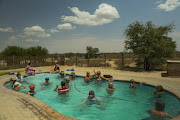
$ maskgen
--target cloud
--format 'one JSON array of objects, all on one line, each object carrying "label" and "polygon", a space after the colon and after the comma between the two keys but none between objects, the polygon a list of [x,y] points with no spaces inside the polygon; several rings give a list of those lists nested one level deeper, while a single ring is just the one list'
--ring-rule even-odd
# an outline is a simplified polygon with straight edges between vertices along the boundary
[{"label": "cloud", "polygon": [[56,27],[59,29],[63,29],[68,30],[75,29],[76,27],[77,26],[73,26],[69,23],[63,23],[65,24],[60,24]]},{"label": "cloud", "polygon": [[24,41],[29,42],[39,42],[39,40],[35,39],[36,40],[31,39],[27,39]]},{"label": "cloud", "polygon": [[172,36],[179,37],[180,37],[180,32],[173,32],[169,35],[171,36],[174,37]]},{"label": "cloud", "polygon": [[28,36],[32,36],[41,37],[51,37],[51,34],[46,34],[45,29],[41,28],[43,27],[37,26],[34,26],[30,27],[26,27],[24,30],[24,34]]},{"label": "cloud", "polygon": [[13,32],[13,29],[11,27],[8,27],[4,28],[0,28],[0,32]]},{"label": "cloud", "polygon": [[166,0],[166,1],[163,5],[163,3],[158,5],[157,8],[163,10],[167,11],[171,11],[175,9],[176,7],[180,6],[180,1],[178,0]]},{"label": "cloud", "polygon": [[101,3],[103,4],[100,4],[94,13],[94,14],[91,15],[89,12],[81,11],[76,7],[71,7],[73,8],[67,7],[76,15],[74,16],[62,16],[62,18],[61,19],[66,22],[71,22],[75,24],[83,25],[94,26],[107,24],[111,22],[116,18],[119,18],[120,17],[118,12],[115,7],[112,7],[112,6],[105,3]]},{"label": "cloud", "polygon": [[50,29],[50,32],[53,33],[60,32],[58,30],[54,29]]},{"label": "cloud", "polygon": [[10,37],[9,38],[5,43],[5,46],[15,45],[18,41],[16,36],[12,36]]}]

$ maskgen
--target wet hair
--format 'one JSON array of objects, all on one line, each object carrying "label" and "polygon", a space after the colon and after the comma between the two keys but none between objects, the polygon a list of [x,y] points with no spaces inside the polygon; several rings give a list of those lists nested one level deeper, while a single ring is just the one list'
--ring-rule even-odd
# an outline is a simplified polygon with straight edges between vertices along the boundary
[{"label": "wet hair", "polygon": [[65,86],[65,81],[62,81],[61,84],[61,86]]},{"label": "wet hair", "polygon": [[163,92],[163,87],[161,85],[157,85],[156,90],[157,88],[157,92]]},{"label": "wet hair", "polygon": [[158,111],[162,111],[163,112],[165,107],[165,103],[163,101],[159,100],[157,100],[155,104],[155,109]]},{"label": "wet hair", "polygon": [[19,72],[16,76],[18,77],[20,74]]}]

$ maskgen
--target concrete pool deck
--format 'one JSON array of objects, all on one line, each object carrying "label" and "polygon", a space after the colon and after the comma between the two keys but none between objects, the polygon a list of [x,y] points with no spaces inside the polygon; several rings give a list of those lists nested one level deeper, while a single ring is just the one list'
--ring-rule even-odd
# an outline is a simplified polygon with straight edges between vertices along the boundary
[{"label": "concrete pool deck", "polygon": [[[74,118],[69,117],[60,113],[59,113],[49,106],[43,102],[34,97],[19,92],[13,91],[4,87],[4,83],[11,78],[16,76],[13,75],[4,75],[0,77],[0,120],[49,120],[53,120],[57,119],[62,120],[73,120]],[[118,70],[106,68],[95,68],[67,66],[60,66],[60,69],[65,71],[65,70],[69,69],[74,68],[75,70],[76,75],[85,76],[86,72],[89,71],[93,74],[93,71],[101,71],[102,74],[110,74],[112,75],[114,79],[121,80],[128,80],[133,79],[138,82],[142,82],[153,85],[161,85],[167,90],[174,93],[180,98],[180,78],[162,77],[161,78],[161,73],[165,73],[165,71],[145,72],[134,72]],[[37,70],[35,71],[42,72],[49,72],[49,70],[53,68],[51,67],[38,67],[33,69]],[[67,71],[64,73],[71,73],[71,71]]]}]

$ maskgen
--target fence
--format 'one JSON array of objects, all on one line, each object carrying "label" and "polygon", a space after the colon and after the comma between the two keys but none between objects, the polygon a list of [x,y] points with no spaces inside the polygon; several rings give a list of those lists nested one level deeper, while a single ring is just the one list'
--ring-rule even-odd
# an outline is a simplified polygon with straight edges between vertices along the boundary
[{"label": "fence", "polygon": [[[18,56],[4,57],[0,57],[0,70],[10,69],[21,68],[25,68],[27,64],[27,63],[32,62],[34,67],[45,66],[50,66],[56,64],[54,63],[58,63],[61,65],[75,66],[84,67],[112,67],[119,68],[136,67],[136,61],[135,63],[136,56],[132,53],[101,53],[98,58],[89,58],[91,59],[85,58],[85,54],[84,56],[78,56],[78,54],[73,56],[67,57],[64,55],[55,55],[37,56],[39,57],[33,56],[28,56],[22,57]],[[180,60],[180,52],[178,52],[174,54],[172,58],[166,58],[169,60]]]}]

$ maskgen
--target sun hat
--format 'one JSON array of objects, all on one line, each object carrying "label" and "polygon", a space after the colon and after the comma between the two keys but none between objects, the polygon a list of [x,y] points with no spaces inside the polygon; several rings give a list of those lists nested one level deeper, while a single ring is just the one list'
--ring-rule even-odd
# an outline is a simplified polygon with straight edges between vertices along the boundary
[{"label": "sun hat", "polygon": [[15,82],[13,87],[21,87],[21,83],[17,82]]},{"label": "sun hat", "polygon": [[45,80],[49,80],[49,77],[45,77]]},{"label": "sun hat", "polygon": [[69,78],[68,76],[63,79],[66,80],[66,81],[70,79]]},{"label": "sun hat", "polygon": [[89,95],[94,95],[94,91],[92,89],[89,93]]},{"label": "sun hat", "polygon": [[28,87],[30,88],[34,88],[35,86],[36,85],[32,84]]}]

